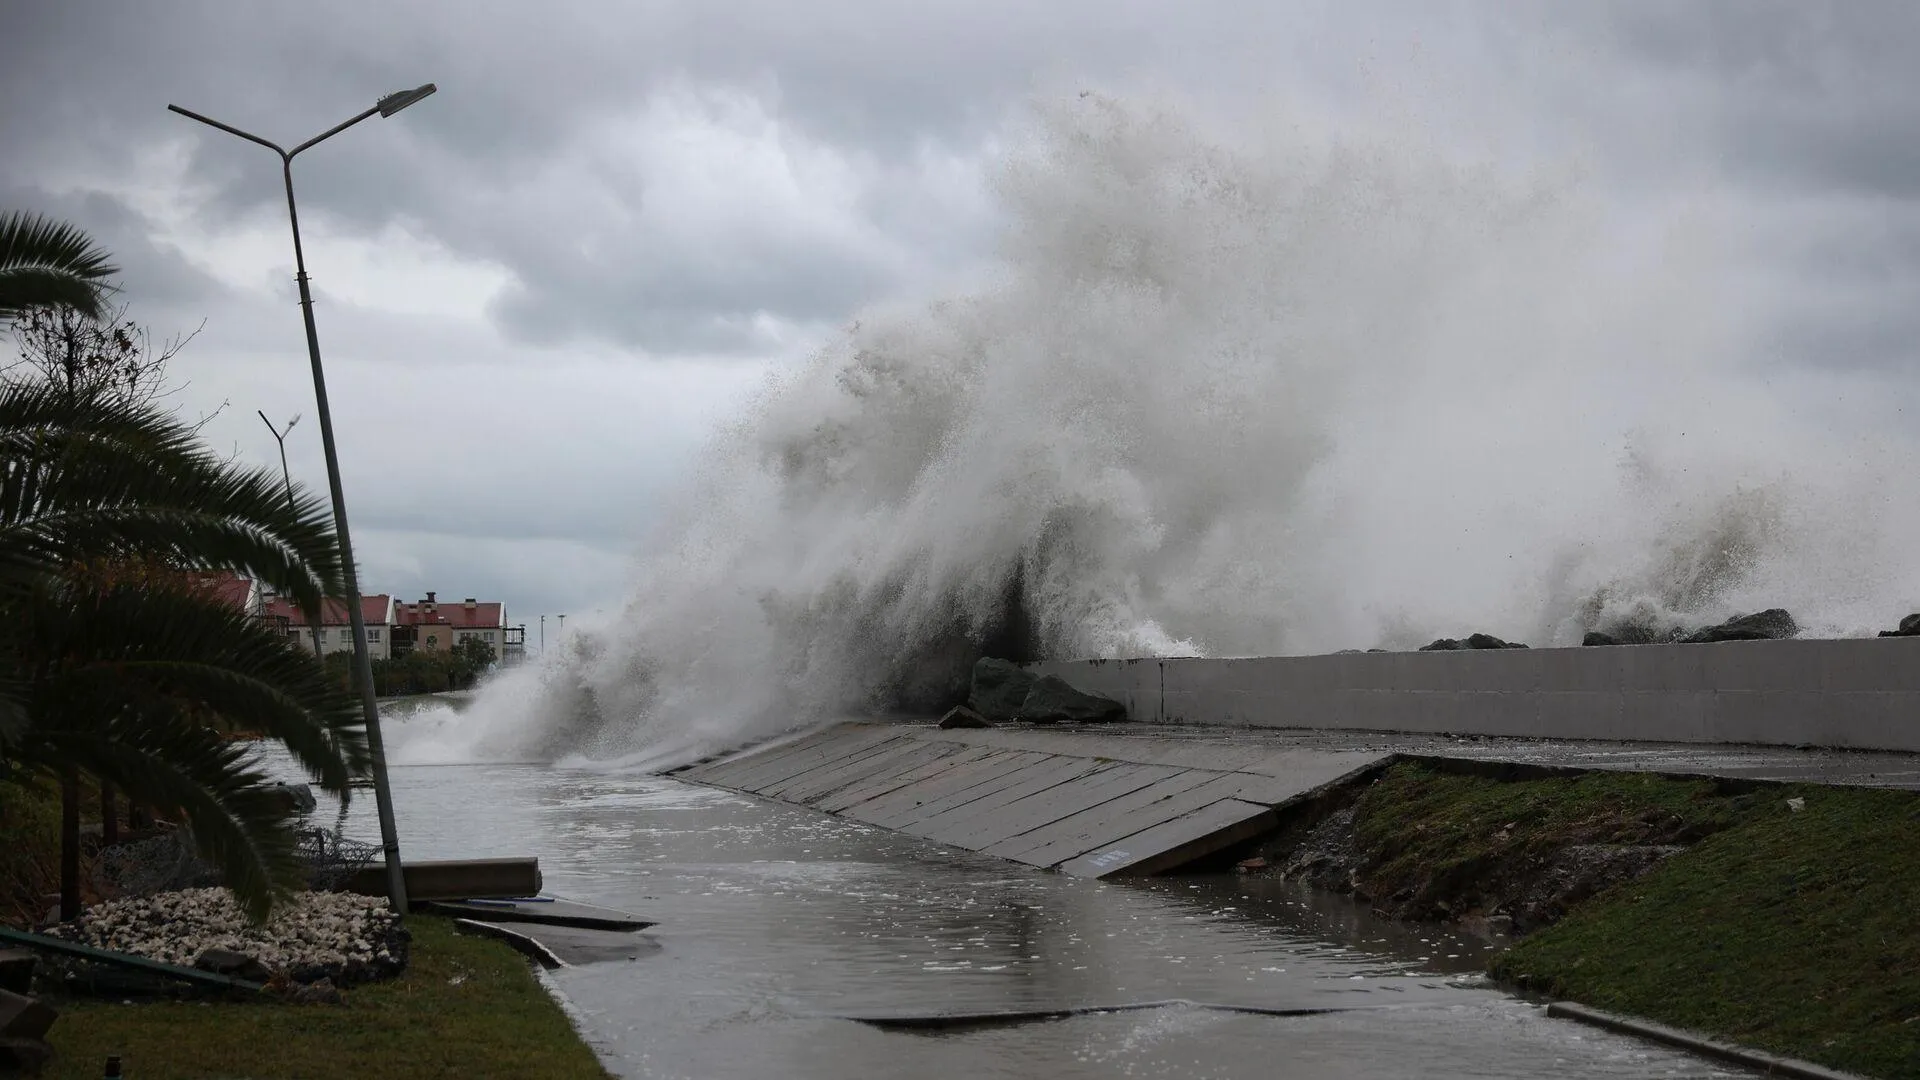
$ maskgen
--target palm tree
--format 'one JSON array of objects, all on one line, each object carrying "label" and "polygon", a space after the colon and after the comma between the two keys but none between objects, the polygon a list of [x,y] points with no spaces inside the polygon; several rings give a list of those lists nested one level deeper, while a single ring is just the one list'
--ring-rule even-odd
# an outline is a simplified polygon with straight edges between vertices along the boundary
[{"label": "palm tree", "polygon": [[0,322],[9,322],[35,307],[69,307],[96,319],[103,314],[102,294],[108,289],[107,280],[118,272],[105,252],[97,247],[86,234],[69,225],[20,211],[0,217]]},{"label": "palm tree", "polygon": [[[347,797],[350,782],[368,766],[360,711],[314,659],[265,626],[195,590],[188,571],[235,570],[256,577],[314,613],[342,578],[338,549],[323,503],[305,492],[289,502],[277,476],[220,462],[197,443],[190,430],[160,411],[44,388],[0,389],[0,753],[29,769],[72,778],[80,769],[147,805],[177,808],[244,906],[263,917],[278,894],[296,883],[292,821],[270,790],[271,780],[225,732],[241,727],[281,741],[323,789]],[[77,905],[77,872],[63,868],[63,908]]]}]

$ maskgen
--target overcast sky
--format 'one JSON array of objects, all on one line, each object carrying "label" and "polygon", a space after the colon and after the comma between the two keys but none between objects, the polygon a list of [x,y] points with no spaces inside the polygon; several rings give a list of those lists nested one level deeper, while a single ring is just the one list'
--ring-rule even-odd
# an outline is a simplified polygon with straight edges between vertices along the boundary
[{"label": "overcast sky", "polygon": [[989,185],[998,156],[1036,101],[1086,90],[1166,98],[1197,114],[1241,119],[1279,103],[1332,120],[1409,116],[1433,138],[1498,162],[1571,161],[1616,202],[1704,199],[1743,222],[1758,258],[1743,281],[1749,304],[1784,312],[1763,365],[1847,374],[1877,402],[1871,423],[1909,425],[1920,393],[1920,62],[1920,6],[1905,2],[1561,3],[1000,2],[358,2],[7,0],[0,20],[0,204],[73,220],[117,254],[132,314],[162,336],[206,326],[175,363],[188,415],[224,410],[206,430],[219,449],[274,463],[274,442],[254,412],[303,417],[288,446],[296,479],[325,485],[275,159],[267,152],[164,111],[173,102],[288,144],[304,140],[395,90],[432,80],[439,94],[393,119],[373,119],[300,158],[295,176],[365,590],[504,599],[515,621],[619,605],[630,555],[715,425],[872,302],[935,295],[991,258],[997,217]]}]

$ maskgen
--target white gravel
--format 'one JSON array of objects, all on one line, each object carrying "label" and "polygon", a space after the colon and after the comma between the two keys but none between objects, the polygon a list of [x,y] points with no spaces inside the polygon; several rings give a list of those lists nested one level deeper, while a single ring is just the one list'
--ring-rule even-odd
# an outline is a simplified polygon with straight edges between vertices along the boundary
[{"label": "white gravel", "polygon": [[49,932],[68,940],[186,966],[210,948],[228,949],[254,957],[270,970],[303,981],[324,976],[351,981],[390,974],[405,964],[405,933],[383,899],[342,893],[302,893],[291,899],[265,925],[252,925],[223,888],[200,888],[111,901],[89,909],[76,923],[64,924]]}]

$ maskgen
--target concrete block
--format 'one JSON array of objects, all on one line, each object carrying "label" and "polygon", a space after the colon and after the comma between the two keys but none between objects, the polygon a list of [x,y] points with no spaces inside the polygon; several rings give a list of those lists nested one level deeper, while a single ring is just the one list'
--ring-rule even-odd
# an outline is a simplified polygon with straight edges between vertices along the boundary
[{"label": "concrete block", "polygon": [[[410,900],[441,900],[530,897],[539,893],[543,882],[536,857],[403,862],[403,877]],[[386,867],[377,863],[363,868],[348,879],[345,890],[363,895],[382,896],[387,894]]]},{"label": "concrete block", "polygon": [[44,1039],[46,1033],[59,1015],[57,1011],[34,998],[7,990],[0,990],[0,1036],[9,1039]]}]

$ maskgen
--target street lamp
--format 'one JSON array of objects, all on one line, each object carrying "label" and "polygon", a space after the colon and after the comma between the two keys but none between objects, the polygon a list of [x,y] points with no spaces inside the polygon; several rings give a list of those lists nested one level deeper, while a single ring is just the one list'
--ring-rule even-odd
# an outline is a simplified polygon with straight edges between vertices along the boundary
[{"label": "street lamp", "polygon": [[290,511],[297,511],[295,497],[292,489],[284,444],[285,439],[300,418],[298,414],[289,419],[284,429],[277,428],[261,410],[255,410],[274,436],[278,444],[283,467],[283,479],[289,503]]},{"label": "street lamp", "polygon": [[272,150],[281,158],[296,262],[296,275],[315,390],[317,409],[343,566],[345,595],[354,652],[354,667],[360,686],[391,905],[397,913],[406,914],[409,908],[398,842],[367,642],[329,406],[297,216],[291,170],[294,156],[375,114],[388,117],[436,92],[432,83],[386,95],[372,107],[287,151],[271,141],[170,103],[169,110]]},{"label": "street lamp", "polygon": [[[297,414],[288,420],[284,429],[275,427],[262,410],[255,410],[275,437],[278,444],[283,468],[283,480],[289,504],[290,512],[297,513],[297,504],[291,484],[284,443],[285,439],[301,417]],[[316,658],[324,664],[325,656],[317,626],[308,626],[309,634],[315,650]]]}]

